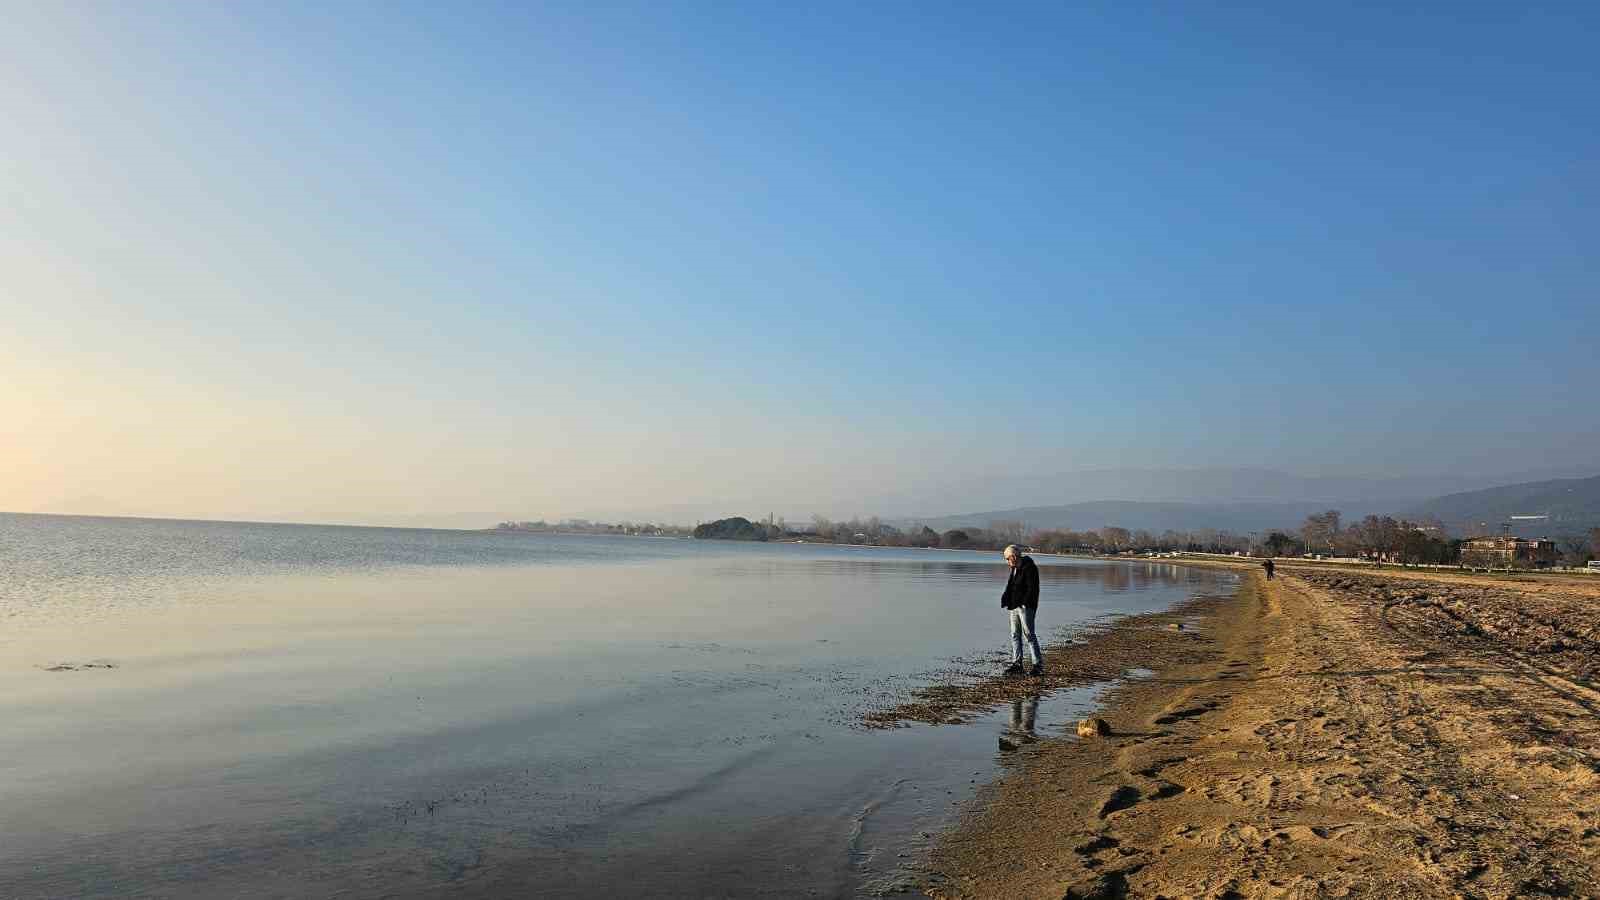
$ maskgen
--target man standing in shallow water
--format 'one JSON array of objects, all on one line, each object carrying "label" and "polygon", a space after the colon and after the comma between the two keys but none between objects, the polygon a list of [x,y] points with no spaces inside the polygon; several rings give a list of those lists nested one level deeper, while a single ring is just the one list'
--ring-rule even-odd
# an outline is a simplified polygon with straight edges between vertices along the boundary
[{"label": "man standing in shallow water", "polygon": [[1010,613],[1010,627],[1013,650],[1011,663],[1005,674],[1019,674],[1023,671],[1022,648],[1024,637],[1028,643],[1032,664],[1029,675],[1042,676],[1042,655],[1035,631],[1035,623],[1040,587],[1038,571],[1035,562],[1023,553],[1016,544],[1005,547],[1004,557],[1011,569],[1006,587],[1001,599],[1001,606]]}]

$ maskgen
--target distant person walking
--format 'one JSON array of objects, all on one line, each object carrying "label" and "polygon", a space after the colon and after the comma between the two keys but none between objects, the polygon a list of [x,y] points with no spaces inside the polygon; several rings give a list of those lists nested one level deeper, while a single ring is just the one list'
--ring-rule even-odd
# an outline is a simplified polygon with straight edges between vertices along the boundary
[{"label": "distant person walking", "polygon": [[1024,638],[1028,645],[1032,663],[1029,675],[1042,676],[1042,655],[1035,631],[1035,623],[1040,587],[1038,570],[1033,560],[1022,553],[1016,544],[1005,547],[1004,557],[1011,569],[1006,587],[1001,599],[1001,607],[1009,611],[1012,646],[1012,661],[1005,674],[1021,674],[1023,670],[1022,651]]},{"label": "distant person walking", "polygon": [[1267,580],[1272,580],[1274,576],[1275,566],[1272,559],[1266,559],[1263,564]]}]

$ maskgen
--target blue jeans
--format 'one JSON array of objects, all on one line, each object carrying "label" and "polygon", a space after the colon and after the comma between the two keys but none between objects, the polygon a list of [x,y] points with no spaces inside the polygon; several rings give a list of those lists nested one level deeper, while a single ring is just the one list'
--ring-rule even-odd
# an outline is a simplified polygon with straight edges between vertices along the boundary
[{"label": "blue jeans", "polygon": [[1022,660],[1022,645],[1025,638],[1029,646],[1032,662],[1039,665],[1042,661],[1042,655],[1035,631],[1036,609],[1023,606],[1010,610],[1010,628],[1013,651],[1012,656],[1012,664],[1020,664]]}]

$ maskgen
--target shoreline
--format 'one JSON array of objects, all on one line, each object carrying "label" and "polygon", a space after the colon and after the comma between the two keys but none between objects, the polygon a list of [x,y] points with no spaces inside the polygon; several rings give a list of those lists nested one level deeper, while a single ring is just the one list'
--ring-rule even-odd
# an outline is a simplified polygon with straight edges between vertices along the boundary
[{"label": "shoreline", "polygon": [[858,724],[872,730],[921,725],[959,725],[992,712],[1000,704],[1075,688],[1112,686],[1145,673],[1205,660],[1209,652],[1194,624],[1212,618],[1218,606],[1231,602],[1229,597],[1210,593],[1191,596],[1162,609],[1139,613],[1123,613],[1076,627],[1064,639],[1043,644],[1044,674],[1040,676],[1008,676],[995,673],[995,661],[985,656],[957,659],[940,682],[863,710]]},{"label": "shoreline", "polygon": [[[1600,627],[1600,586],[1407,570],[1339,570],[1289,563],[1269,583],[1254,562],[1178,560],[1168,563],[1234,571],[1244,576],[1233,596],[1195,610],[1192,652],[1177,657],[1152,652],[1151,677],[1120,681],[1107,692],[1098,713],[1113,729],[1107,738],[1046,738],[1015,753],[1009,772],[986,787],[955,827],[938,838],[926,861],[921,888],[934,897],[1311,896],[1517,897],[1534,895],[1589,896],[1600,879]],[[1167,635],[1145,629],[1152,650]]]}]

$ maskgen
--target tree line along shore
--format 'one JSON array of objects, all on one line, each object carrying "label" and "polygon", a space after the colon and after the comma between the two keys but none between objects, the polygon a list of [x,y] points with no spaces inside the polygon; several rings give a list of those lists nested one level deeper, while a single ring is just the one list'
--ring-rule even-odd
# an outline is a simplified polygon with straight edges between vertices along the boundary
[{"label": "tree line along shore", "polygon": [[1021,520],[996,520],[984,526],[966,525],[939,531],[923,524],[895,525],[876,517],[835,521],[816,515],[805,525],[792,525],[777,516],[755,521],[735,515],[690,527],[649,523],[599,523],[586,520],[501,522],[495,531],[632,535],[771,542],[796,542],[936,549],[999,550],[1012,543],[1043,553],[1098,555],[1181,552],[1249,555],[1260,557],[1320,557],[1353,559],[1409,565],[1456,565],[1479,568],[1535,568],[1561,563],[1579,568],[1600,557],[1600,525],[1552,540],[1543,557],[1480,549],[1481,539],[1450,536],[1438,521],[1417,522],[1374,514],[1346,524],[1337,509],[1307,516],[1299,527],[1243,534],[1221,529],[1148,531],[1111,526],[1088,530],[1030,529]]},{"label": "tree line along shore", "polygon": [[1482,540],[1450,536],[1438,521],[1417,522],[1374,514],[1347,524],[1337,509],[1307,516],[1299,527],[1242,534],[1218,529],[1149,531],[1110,526],[1092,530],[1028,529],[1021,520],[993,521],[986,526],[963,526],[940,531],[918,523],[902,528],[875,517],[836,522],[817,515],[805,526],[793,527],[773,516],[762,522],[735,516],[697,525],[689,534],[698,539],[809,542],[861,545],[996,551],[1014,543],[1038,552],[1113,555],[1147,552],[1178,552],[1236,554],[1264,557],[1319,557],[1357,559],[1408,565],[1457,565],[1482,568],[1530,568],[1559,563],[1578,568],[1600,557],[1600,525],[1551,541],[1545,558],[1477,549]]}]

